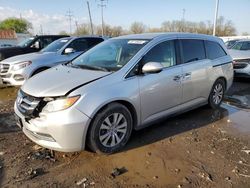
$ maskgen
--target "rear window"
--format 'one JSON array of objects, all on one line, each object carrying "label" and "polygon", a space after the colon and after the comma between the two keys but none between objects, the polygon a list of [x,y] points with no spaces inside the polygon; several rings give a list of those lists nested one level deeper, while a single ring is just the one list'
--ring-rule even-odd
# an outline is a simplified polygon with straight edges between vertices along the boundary
[{"label": "rear window", "polygon": [[215,42],[210,41],[206,41],[205,43],[207,55],[208,59],[212,59],[211,60],[221,57],[222,57],[227,55],[223,48],[217,43]]},{"label": "rear window", "polygon": [[203,40],[187,39],[183,39],[179,41],[181,41],[181,45],[183,57],[183,62],[186,63],[190,62],[195,61],[201,60],[206,58],[204,44]]}]

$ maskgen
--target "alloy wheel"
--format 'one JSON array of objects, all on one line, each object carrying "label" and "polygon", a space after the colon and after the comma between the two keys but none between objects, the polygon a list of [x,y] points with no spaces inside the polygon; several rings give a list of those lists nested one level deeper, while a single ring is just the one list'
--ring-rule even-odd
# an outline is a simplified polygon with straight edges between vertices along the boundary
[{"label": "alloy wheel", "polygon": [[100,127],[99,134],[99,139],[102,145],[106,147],[113,147],[117,145],[122,141],[126,134],[127,133],[128,125],[127,121],[125,117],[122,113],[114,113],[105,118]]}]

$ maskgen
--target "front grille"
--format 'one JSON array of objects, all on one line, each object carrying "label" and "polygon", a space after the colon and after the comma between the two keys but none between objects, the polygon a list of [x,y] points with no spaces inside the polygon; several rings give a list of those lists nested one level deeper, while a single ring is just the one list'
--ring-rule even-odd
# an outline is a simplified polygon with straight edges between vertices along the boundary
[{"label": "front grille", "polygon": [[0,76],[3,78],[10,78],[11,76],[11,74],[5,74]]},{"label": "front grille", "polygon": [[246,63],[234,63],[233,66],[234,69],[243,69],[247,67],[249,65]]},{"label": "front grille", "polygon": [[38,106],[41,101],[41,98],[34,97],[27,94],[21,90],[20,90],[18,94],[17,101],[16,99],[16,104],[20,112],[26,117],[32,117],[37,115]]},{"label": "front grille", "polygon": [[0,64],[0,73],[7,73],[9,69],[10,65],[8,64]]}]

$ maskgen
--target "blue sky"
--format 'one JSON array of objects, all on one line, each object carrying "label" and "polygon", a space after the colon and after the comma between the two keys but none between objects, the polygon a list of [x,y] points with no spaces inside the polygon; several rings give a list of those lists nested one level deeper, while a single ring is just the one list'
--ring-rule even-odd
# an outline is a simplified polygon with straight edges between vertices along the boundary
[{"label": "blue sky", "polygon": [[[185,20],[192,21],[206,21],[208,20],[213,21],[215,5],[215,0],[108,0],[107,6],[104,10],[104,18],[105,22],[111,25],[120,25],[126,28],[129,28],[130,24],[135,21],[139,21],[151,27],[159,27],[163,21],[170,20],[177,20],[182,18],[182,10],[185,9]],[[45,32],[53,33],[63,29],[68,31],[69,25],[65,18],[66,12],[69,8],[73,12],[74,20],[77,20],[79,24],[88,22],[88,16],[86,0],[70,0],[72,1],[64,0],[0,0],[0,20],[4,19],[7,16],[19,16],[20,14],[24,17],[32,21],[34,28],[34,32],[38,31],[41,24]],[[250,23],[249,19],[250,15],[250,0],[220,0],[219,12],[219,16],[224,16],[227,20],[232,20],[237,29],[238,33],[246,32],[250,33]],[[100,9],[97,5],[100,0],[89,0],[92,13],[93,20],[96,25],[101,23]],[[55,19],[52,22],[50,18]]]}]

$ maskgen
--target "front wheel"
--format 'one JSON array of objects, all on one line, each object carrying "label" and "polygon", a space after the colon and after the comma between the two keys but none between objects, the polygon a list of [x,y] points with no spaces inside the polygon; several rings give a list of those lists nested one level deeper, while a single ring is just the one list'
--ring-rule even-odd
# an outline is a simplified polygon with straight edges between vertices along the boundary
[{"label": "front wheel", "polygon": [[224,97],[225,89],[225,82],[222,80],[220,79],[216,81],[213,86],[209,96],[208,103],[210,107],[214,109],[218,108],[221,104]]},{"label": "front wheel", "polygon": [[132,117],[130,112],[124,105],[117,103],[110,104],[98,113],[91,124],[88,133],[88,137],[87,139],[88,145],[92,151],[99,153],[103,153],[110,154],[119,151],[126,144],[130,137],[132,130],[133,124]]}]

